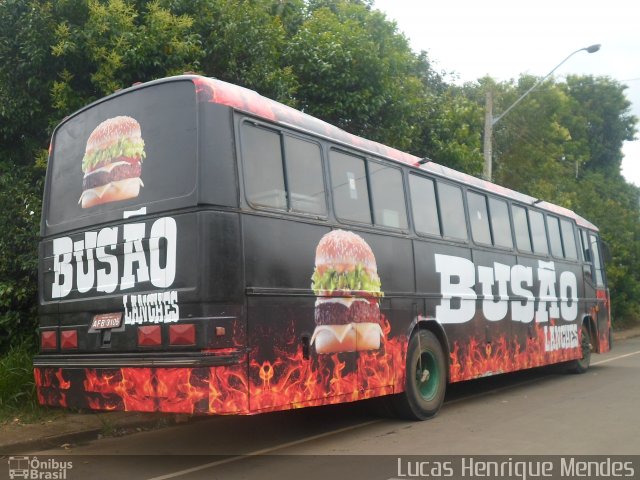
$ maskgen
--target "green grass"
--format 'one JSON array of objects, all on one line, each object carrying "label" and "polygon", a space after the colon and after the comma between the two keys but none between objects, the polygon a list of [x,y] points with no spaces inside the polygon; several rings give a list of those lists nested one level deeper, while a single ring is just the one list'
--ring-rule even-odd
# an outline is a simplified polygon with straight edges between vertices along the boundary
[{"label": "green grass", "polygon": [[55,411],[39,405],[36,393],[32,362],[33,356],[33,347],[26,342],[16,346],[12,346],[0,359],[0,424],[17,420],[22,423],[30,423],[39,421],[56,415]]}]

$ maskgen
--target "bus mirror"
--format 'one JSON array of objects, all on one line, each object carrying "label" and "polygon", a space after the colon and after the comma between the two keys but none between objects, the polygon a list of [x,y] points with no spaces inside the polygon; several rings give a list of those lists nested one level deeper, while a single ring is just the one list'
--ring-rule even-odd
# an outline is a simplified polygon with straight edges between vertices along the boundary
[{"label": "bus mirror", "polygon": [[592,261],[591,255],[591,251],[589,249],[585,249],[584,252],[585,261],[591,263]]}]

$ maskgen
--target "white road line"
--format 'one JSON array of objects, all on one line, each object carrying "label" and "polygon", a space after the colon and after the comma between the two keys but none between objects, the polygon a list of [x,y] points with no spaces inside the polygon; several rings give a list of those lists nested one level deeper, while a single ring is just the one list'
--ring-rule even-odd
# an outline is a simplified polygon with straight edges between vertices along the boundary
[{"label": "white road line", "polygon": [[147,480],[165,480],[196,472],[217,466],[230,463],[250,457],[264,455],[279,450],[326,437],[353,430],[380,422],[382,419],[378,419],[328,432],[281,444],[276,446],[254,451],[249,453],[230,457],[223,460],[216,461],[160,476],[150,478]]},{"label": "white road line", "polygon": [[614,357],[600,361],[590,364],[594,366],[603,364],[611,362],[620,359],[625,358],[639,354],[640,354],[640,351],[637,351]]}]

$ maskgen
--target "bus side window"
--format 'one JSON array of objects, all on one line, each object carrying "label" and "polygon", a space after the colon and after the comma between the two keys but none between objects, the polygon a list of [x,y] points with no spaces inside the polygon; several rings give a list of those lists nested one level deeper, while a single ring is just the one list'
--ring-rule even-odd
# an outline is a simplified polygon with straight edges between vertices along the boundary
[{"label": "bus side window", "polygon": [[434,181],[431,179],[412,174],[410,174],[409,179],[412,211],[416,232],[423,234],[440,236],[441,234],[437,208]]},{"label": "bus side window", "polygon": [[339,219],[343,220],[372,224],[365,162],[363,158],[332,150],[330,154],[330,166],[333,197],[336,215]]},{"label": "bus side window", "polygon": [[469,191],[467,194],[467,199],[469,214],[472,235],[474,242],[488,245],[492,244],[488,215],[486,196]]},{"label": "bus side window", "polygon": [[604,281],[603,266],[602,264],[599,246],[598,238],[595,234],[590,234],[590,249],[593,254],[593,262],[595,269],[595,275],[596,285],[599,287],[604,287]]},{"label": "bus side window", "polygon": [[371,187],[371,193],[373,202],[374,222],[377,225],[402,229],[406,230],[408,227],[404,189],[401,170],[383,165],[375,162],[369,161],[369,175]]},{"label": "bus side window", "polygon": [[559,219],[553,216],[548,215],[546,216],[547,222],[547,226],[549,237],[549,241],[552,255],[559,258],[563,258],[564,254],[560,230]]},{"label": "bus side window", "polygon": [[443,233],[444,237],[467,241],[468,235],[462,193],[461,188],[441,182],[437,182],[437,188],[438,200],[441,216]]},{"label": "bus side window", "polygon": [[529,226],[527,212],[525,208],[514,205],[512,207],[512,212],[514,224],[514,228],[516,239],[516,244],[519,250],[526,252],[532,252],[530,233],[529,235]]},{"label": "bus side window", "polygon": [[326,207],[324,181],[320,146],[316,143],[289,136],[284,136],[284,146],[288,188],[289,192],[290,207],[292,211],[326,216]]},{"label": "bus side window", "polygon": [[531,230],[534,252],[536,253],[545,255],[549,253],[548,248],[547,237],[543,213],[529,209],[529,215]]},{"label": "bus side window", "polygon": [[495,198],[489,197],[489,207],[494,244],[497,246],[513,249],[513,242],[511,230],[511,225],[508,210],[508,206],[506,202]]},{"label": "bus side window", "polygon": [[562,240],[565,254],[565,257],[568,259],[576,260],[577,258],[576,240],[574,230],[571,222],[567,220],[561,219],[560,222],[562,236]]},{"label": "bus side window", "polygon": [[254,126],[245,122],[242,126],[242,149],[244,165],[244,180],[247,198],[250,204],[257,206],[287,209],[280,137],[279,133],[260,127]]}]

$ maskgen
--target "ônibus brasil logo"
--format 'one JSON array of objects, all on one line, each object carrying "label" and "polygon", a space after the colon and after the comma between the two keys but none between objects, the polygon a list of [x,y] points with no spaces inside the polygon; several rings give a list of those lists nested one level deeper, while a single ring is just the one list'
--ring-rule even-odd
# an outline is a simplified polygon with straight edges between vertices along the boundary
[{"label": "\u00f4nibus brasil logo", "polygon": [[19,456],[10,456],[8,459],[9,477],[11,480],[19,478],[38,480],[67,480],[67,471],[73,469],[73,462],[69,461],[62,461],[51,458],[41,460],[37,457]]}]

